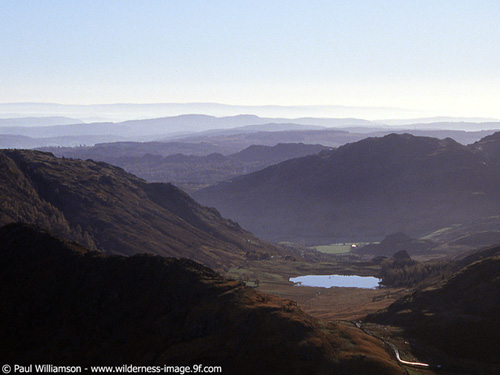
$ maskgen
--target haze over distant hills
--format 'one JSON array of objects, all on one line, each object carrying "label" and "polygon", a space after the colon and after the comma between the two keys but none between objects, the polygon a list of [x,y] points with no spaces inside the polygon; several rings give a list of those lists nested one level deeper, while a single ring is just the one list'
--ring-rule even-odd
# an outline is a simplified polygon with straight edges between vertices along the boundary
[{"label": "haze over distant hills", "polygon": [[[37,147],[42,150],[51,152],[58,156],[104,161],[121,167],[132,173],[149,181],[162,182],[171,182],[191,192],[195,190],[239,175],[253,172],[268,166],[285,160],[319,152],[323,149],[337,147],[363,139],[368,136],[377,137],[387,135],[389,131],[376,131],[366,132],[370,128],[358,128],[358,132],[345,129],[319,127],[319,126],[278,123],[246,126],[228,129],[211,130],[182,136],[172,136],[165,138],[164,142],[123,142],[101,143],[91,147],[66,148],[62,147]],[[453,130],[415,130],[410,132],[416,135],[423,135],[441,138],[450,137],[464,144],[472,143],[488,135],[493,134],[493,130],[485,131],[469,132]],[[253,156],[242,161],[238,156],[245,148]],[[218,120],[209,116],[210,121]]]},{"label": "haze over distant hills", "polygon": [[386,119],[373,121],[383,124],[388,125],[404,126],[405,125],[417,124],[421,125],[426,124],[451,123],[455,123],[459,122],[464,123],[478,123],[497,122],[500,120],[494,118],[472,117],[460,117],[440,116],[435,117],[420,118],[402,119]]},{"label": "haze over distant hills", "polygon": [[0,127],[17,126],[40,126],[61,125],[65,125],[82,123],[85,122],[79,119],[57,116],[48,116],[46,117],[30,117],[8,118],[0,118]]},{"label": "haze over distant hills", "polygon": [[418,124],[399,126],[391,126],[354,118],[268,118],[251,115],[242,115],[226,117],[217,117],[205,115],[181,115],[160,118],[140,120],[131,120],[117,123],[109,122],[85,123],[62,125],[47,125],[46,118],[40,120],[43,126],[0,126],[0,147],[13,148],[23,148],[53,146],[76,146],[85,145],[90,146],[100,142],[127,141],[164,141],[203,142],[232,145],[230,151],[216,150],[221,153],[234,153],[254,144],[261,144],[273,146],[278,143],[303,142],[335,147],[370,136],[378,136],[392,132],[407,132],[417,135],[435,136],[440,138],[451,137],[464,144],[474,142],[500,128],[500,122],[477,123],[471,122],[457,122]]},{"label": "haze over distant hills", "polygon": [[225,153],[226,148],[235,152],[252,145],[262,145],[273,146],[279,143],[295,143],[318,144],[331,147],[337,147],[364,139],[368,137],[381,137],[392,133],[401,134],[407,133],[418,136],[425,136],[443,139],[451,138],[465,145],[475,142],[488,135],[494,134],[495,130],[466,131],[460,130],[412,129],[396,130],[397,129],[363,127],[307,129],[295,130],[266,130],[265,125],[260,125],[258,131],[247,131],[246,127],[206,132],[196,133],[189,135],[174,136],[165,138],[164,142],[170,142],[174,139],[178,142],[201,143],[217,145],[221,148],[221,153]]},{"label": "haze over distant hills", "polygon": [[7,148],[26,149],[46,147],[77,147],[85,145],[92,145],[105,142],[111,142],[126,141],[128,138],[114,135],[94,135],[72,136],[48,137],[29,137],[21,135],[0,134],[0,148]]},{"label": "haze over distant hills", "polygon": [[[331,148],[320,145],[282,143],[272,146],[253,145],[241,151],[226,156],[219,153],[227,150],[223,145],[202,143],[165,143],[155,142],[143,143],[121,142],[120,143],[100,144],[93,147],[61,148],[43,148],[57,156],[62,157],[99,160],[124,168],[128,172],[152,182],[170,182],[188,192],[196,190],[236,176],[253,172],[289,159],[317,153]],[[208,150],[214,151],[205,156]]]},{"label": "haze over distant hills", "polygon": [[[115,123],[111,122],[105,122],[78,124],[73,124],[66,126],[45,126],[21,127],[9,126],[1,127],[0,131],[4,134],[9,134],[44,137],[52,136],[85,135],[91,134],[96,135],[103,135],[114,134],[126,137],[132,137],[157,135],[179,135],[217,129],[229,129],[248,126],[263,125],[269,124],[259,130],[275,130],[277,126],[285,127],[289,129],[300,128],[298,125],[327,126],[332,127],[337,126],[360,126],[371,125],[371,121],[353,118],[330,118],[326,119],[316,118],[295,118],[297,119],[260,117],[253,115],[242,115],[223,117],[217,117],[206,115],[189,114],[174,116],[136,120],[129,120]],[[275,124],[290,124],[288,126]],[[252,131],[251,128],[242,130]]]},{"label": "haze over distant hills", "polygon": [[66,116],[79,118],[98,117],[106,118],[110,121],[123,121],[133,119],[140,119],[188,114],[205,114],[215,116],[234,116],[242,114],[252,114],[265,117],[356,117],[373,119],[380,118],[401,118],[422,117],[429,114],[421,111],[397,108],[381,107],[365,107],[330,105],[305,105],[291,106],[269,105],[254,106],[244,105],[231,105],[215,103],[156,103],[146,104],[128,103],[85,105],[73,105],[50,103],[0,103],[0,117],[55,116]]},{"label": "haze over distant hills", "polygon": [[447,226],[466,222],[478,218],[500,215],[500,170],[498,156],[482,146],[488,139],[499,147],[497,137],[492,136],[470,146],[464,146],[450,139],[440,140],[432,138],[392,134],[381,138],[368,138],[355,143],[348,144],[332,151],[287,161],[254,173],[198,191],[194,195],[201,203],[218,208],[224,216],[231,218],[258,235],[273,240],[303,240],[329,243],[349,239],[382,239],[385,235],[400,231],[413,235],[422,235]]},{"label": "haze over distant hills", "polygon": [[[148,141],[166,139],[170,140],[202,131],[239,128],[238,133],[252,133],[258,130],[263,131],[281,129],[315,129],[319,126],[307,127],[309,120],[271,119],[248,115],[243,115],[228,117],[216,117],[204,115],[184,115],[178,116],[152,119],[127,121],[119,123],[108,122],[45,126],[10,126],[0,127],[0,142],[6,146],[3,147],[28,147],[32,144],[38,144],[38,147],[47,146],[57,146],[94,145],[96,137],[108,138],[110,141],[121,140]],[[365,120],[349,119],[328,119],[324,121],[334,126],[335,124],[350,125],[365,125],[370,123]],[[26,146],[19,137],[13,141],[13,145],[9,146],[8,142],[12,140],[12,136],[23,136],[36,139],[25,139]]]}]

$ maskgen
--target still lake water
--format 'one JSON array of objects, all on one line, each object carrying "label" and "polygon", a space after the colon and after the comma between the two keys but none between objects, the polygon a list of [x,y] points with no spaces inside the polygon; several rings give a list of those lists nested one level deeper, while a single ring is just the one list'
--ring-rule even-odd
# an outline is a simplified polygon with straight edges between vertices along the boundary
[{"label": "still lake water", "polygon": [[345,275],[308,275],[288,279],[300,286],[319,287],[329,288],[334,287],[349,287],[373,289],[377,288],[381,279],[375,277],[367,276]]}]

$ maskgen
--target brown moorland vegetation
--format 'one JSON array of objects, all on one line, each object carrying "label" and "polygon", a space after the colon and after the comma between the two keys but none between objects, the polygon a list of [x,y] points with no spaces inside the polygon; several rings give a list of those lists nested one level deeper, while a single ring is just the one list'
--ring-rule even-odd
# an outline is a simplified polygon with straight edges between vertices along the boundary
[{"label": "brown moorland vegetation", "polygon": [[87,250],[26,224],[11,224],[0,228],[0,358],[3,363],[53,363],[58,365],[137,364],[179,365],[200,364],[222,366],[223,373],[232,374],[404,374],[403,370],[391,359],[380,342],[356,329],[320,322],[304,313],[291,302],[257,292],[236,281],[225,280],[213,271],[193,261],[170,259],[152,255],[108,256]]},{"label": "brown moorland vegetation", "polygon": [[465,359],[494,366],[491,373],[498,373],[500,366],[500,300],[498,296],[500,292],[500,248],[496,247],[474,253],[459,261],[450,264],[442,272],[442,276],[435,282],[404,297],[390,305],[387,309],[367,317],[365,321],[403,327],[405,336],[417,338],[424,341],[428,347],[445,353],[454,358]]}]

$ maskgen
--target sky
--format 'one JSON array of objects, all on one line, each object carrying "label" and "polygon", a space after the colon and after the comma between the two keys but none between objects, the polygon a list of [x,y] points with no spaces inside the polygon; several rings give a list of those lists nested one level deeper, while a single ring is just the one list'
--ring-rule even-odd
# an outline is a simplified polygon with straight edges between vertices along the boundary
[{"label": "sky", "polygon": [[459,116],[500,117],[500,1],[428,0],[263,1],[213,0],[114,1],[0,0],[0,103],[27,102],[44,102],[69,104],[209,102],[242,105],[337,105],[367,107],[392,107],[422,111],[429,114]]}]

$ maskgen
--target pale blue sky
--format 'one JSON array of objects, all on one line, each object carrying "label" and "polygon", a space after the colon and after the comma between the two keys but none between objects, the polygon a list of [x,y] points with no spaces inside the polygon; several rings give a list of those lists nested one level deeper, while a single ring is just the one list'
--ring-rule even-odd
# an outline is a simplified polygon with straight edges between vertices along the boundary
[{"label": "pale blue sky", "polygon": [[0,0],[0,102],[21,102],[26,101],[83,104],[129,102],[214,102],[251,105],[270,104],[291,105],[310,104],[397,107],[427,110],[443,115],[488,116],[500,117],[500,1],[432,1],[420,0],[352,1],[213,1],[146,1],[110,1]]}]

